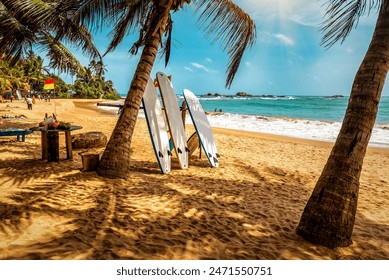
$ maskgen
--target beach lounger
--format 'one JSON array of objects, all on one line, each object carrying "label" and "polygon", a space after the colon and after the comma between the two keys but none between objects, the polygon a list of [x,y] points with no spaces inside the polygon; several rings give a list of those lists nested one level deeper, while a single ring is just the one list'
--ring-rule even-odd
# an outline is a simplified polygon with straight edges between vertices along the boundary
[{"label": "beach lounger", "polygon": [[33,131],[25,129],[11,128],[8,129],[0,130],[0,136],[15,136],[17,137],[17,141],[21,141],[24,142],[25,140],[25,136],[32,133]]}]

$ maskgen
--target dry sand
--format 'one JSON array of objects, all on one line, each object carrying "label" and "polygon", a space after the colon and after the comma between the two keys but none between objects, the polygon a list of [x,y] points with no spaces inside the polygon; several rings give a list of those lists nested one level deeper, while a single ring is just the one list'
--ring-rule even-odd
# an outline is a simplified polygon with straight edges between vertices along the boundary
[{"label": "dry sand", "polygon": [[[198,151],[191,157],[189,170],[180,170],[174,157],[172,172],[166,175],[160,174],[144,119],[138,119],[132,147],[132,171],[129,180],[100,178],[95,172],[81,172],[82,164],[79,150],[73,150],[73,160],[65,160],[66,155],[63,135],[60,140],[61,158],[60,163],[51,163],[41,160],[40,133],[35,132],[27,137],[25,142],[17,142],[15,137],[0,137],[0,259],[284,259],[389,259],[389,151],[385,149],[369,149],[362,174],[358,210],[354,229],[352,246],[332,250],[310,244],[295,234],[295,229],[307,200],[330,152],[332,144],[238,131],[219,129],[214,129],[219,152],[221,156],[219,168],[210,168],[205,158],[198,158]],[[20,101],[0,105],[0,115],[13,114],[24,114],[27,118],[23,120],[3,120],[0,128],[15,127],[32,127],[42,120],[45,113],[56,113],[60,120],[83,126],[83,130],[73,132],[101,131],[109,137],[118,117],[95,108],[96,100],[53,100],[49,102],[38,101],[29,112],[26,105]],[[194,129],[189,126],[188,134]]]}]

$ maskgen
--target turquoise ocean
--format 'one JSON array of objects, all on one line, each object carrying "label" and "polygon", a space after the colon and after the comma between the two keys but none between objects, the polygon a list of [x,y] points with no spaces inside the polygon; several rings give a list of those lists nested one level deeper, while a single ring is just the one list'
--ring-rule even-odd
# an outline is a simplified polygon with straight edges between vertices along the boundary
[{"label": "turquoise ocean", "polygon": [[[315,140],[334,142],[339,132],[340,128],[347,106],[349,97],[334,98],[321,96],[254,96],[241,97],[237,96],[223,96],[197,96],[205,111],[209,112],[208,117],[212,127],[216,127],[252,131]],[[382,147],[389,148],[389,96],[383,96],[380,102],[379,111],[377,119],[370,142],[370,146]],[[180,106],[184,98],[181,94],[176,97]],[[190,117],[187,117],[187,123],[191,123]],[[145,116],[140,111],[140,117]]]},{"label": "turquoise ocean", "polygon": [[[262,96],[240,97],[221,97],[199,97],[201,103],[205,111],[210,112],[221,109],[225,113],[271,117],[278,117],[298,119],[316,120],[321,121],[342,121],[347,107],[349,97],[336,97],[336,98],[317,96]],[[377,123],[385,124],[389,124],[389,96],[385,96],[381,98]]]}]

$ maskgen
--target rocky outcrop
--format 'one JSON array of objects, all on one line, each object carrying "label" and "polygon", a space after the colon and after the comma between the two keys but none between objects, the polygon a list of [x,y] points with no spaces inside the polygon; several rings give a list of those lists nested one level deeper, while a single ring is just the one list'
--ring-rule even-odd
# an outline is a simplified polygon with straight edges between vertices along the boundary
[{"label": "rocky outcrop", "polygon": [[207,97],[220,97],[221,95],[222,94],[214,93],[208,93],[204,95]]},{"label": "rocky outcrop", "polygon": [[104,133],[100,132],[86,132],[88,133],[84,133],[76,134],[72,135],[72,147],[73,149],[92,148],[96,148],[105,147],[107,143],[107,137]]},{"label": "rocky outcrop", "polygon": [[326,98],[344,98],[344,96],[342,95],[334,95],[330,96],[323,96]]},{"label": "rocky outcrop", "polygon": [[246,92],[239,92],[235,95],[241,97],[246,97],[253,96],[251,95]]}]

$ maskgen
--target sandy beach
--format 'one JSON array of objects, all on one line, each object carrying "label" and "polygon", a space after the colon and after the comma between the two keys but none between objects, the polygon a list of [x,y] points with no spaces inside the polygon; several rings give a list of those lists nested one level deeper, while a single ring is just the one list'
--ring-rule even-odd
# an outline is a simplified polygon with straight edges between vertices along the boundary
[{"label": "sandy beach", "polygon": [[[220,168],[210,168],[207,159],[196,151],[190,159],[188,170],[181,170],[174,156],[171,174],[161,174],[153,150],[145,120],[139,118],[134,135],[131,159],[132,170],[129,180],[103,178],[93,172],[82,172],[82,161],[78,153],[85,150],[73,150],[73,159],[67,161],[63,134],[60,139],[60,163],[41,160],[41,141],[39,132],[28,135],[25,142],[18,142],[15,137],[0,137],[0,259],[153,259],[164,260],[193,259],[256,259],[281,260],[366,259],[389,259],[389,149],[369,148],[364,164],[361,180],[359,202],[353,236],[353,245],[345,248],[331,249],[310,244],[294,233],[305,205],[330,152],[332,144],[249,132],[221,129],[214,130],[220,157]],[[69,100],[37,101],[32,110],[27,110],[27,104],[17,100],[11,103],[0,103],[0,115],[25,115],[25,119],[1,119],[0,129],[12,127],[29,128],[38,125],[46,113],[55,113],[60,121],[66,121],[84,127],[72,134],[99,130],[109,137],[117,120],[117,115],[99,109],[94,105],[101,100]],[[188,137],[194,128],[189,126]]]}]

